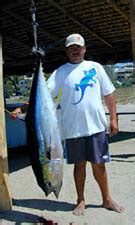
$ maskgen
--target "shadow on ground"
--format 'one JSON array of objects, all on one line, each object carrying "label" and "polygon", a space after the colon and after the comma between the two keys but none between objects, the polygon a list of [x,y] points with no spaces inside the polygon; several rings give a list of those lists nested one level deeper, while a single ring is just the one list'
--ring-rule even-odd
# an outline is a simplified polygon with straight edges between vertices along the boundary
[{"label": "shadow on ground", "polygon": [[21,207],[33,208],[35,209],[51,211],[72,211],[75,206],[76,205],[66,202],[62,202],[51,200],[34,199],[13,199],[13,205],[15,205]]},{"label": "shadow on ground", "polygon": [[[15,222],[16,225],[19,225],[23,223],[34,224],[39,224],[39,222],[40,222],[42,218],[41,217],[30,213],[22,212],[14,210],[10,211],[0,211],[0,220],[7,220],[5,221]],[[45,218],[44,220],[44,224],[47,224]],[[0,222],[0,224],[2,224],[1,221]]]},{"label": "shadow on ground", "polygon": [[[69,211],[73,211],[74,207],[75,209],[75,204],[73,204],[66,202],[62,202],[51,200],[34,199],[14,199],[13,202],[14,205],[21,207],[33,208],[41,210],[54,211],[54,212],[59,211],[65,211],[63,212]],[[103,206],[99,205],[95,205],[89,204],[91,205],[86,205],[86,208],[99,208]]]},{"label": "shadow on ground", "polygon": [[[135,162],[135,154],[118,154],[114,155],[115,154],[111,155],[112,161],[122,162],[133,163]],[[134,158],[134,160],[129,160],[132,158]]]},{"label": "shadow on ground", "polygon": [[[61,202],[49,200],[33,199],[28,199],[22,200],[24,199],[19,200],[17,199],[13,199],[13,204],[14,206],[18,206],[22,208],[23,207],[24,207],[26,211],[26,208],[51,211],[73,211],[74,207],[75,209],[75,204],[73,204],[66,202]],[[1,211],[0,214],[0,219],[7,220],[5,221],[17,222],[14,224],[18,225],[24,223],[36,224],[40,224],[41,221],[44,225],[48,224],[46,219],[43,217],[42,216],[42,211],[41,212],[41,216],[38,216],[30,213],[22,212],[15,210],[11,210],[13,211]],[[102,208],[102,205],[96,205],[88,204],[90,205],[86,205],[86,208]]]},{"label": "shadow on ground", "polygon": [[8,151],[8,160],[9,172],[11,173],[19,170],[31,165],[28,153],[26,149],[20,149],[22,150],[18,149],[19,150],[15,149],[16,150],[12,149],[14,150]]},{"label": "shadow on ground", "polygon": [[109,139],[109,143],[111,143],[123,141],[130,139],[131,139],[135,138],[135,132],[131,132],[121,131],[119,132],[118,133],[118,134],[110,138]]}]

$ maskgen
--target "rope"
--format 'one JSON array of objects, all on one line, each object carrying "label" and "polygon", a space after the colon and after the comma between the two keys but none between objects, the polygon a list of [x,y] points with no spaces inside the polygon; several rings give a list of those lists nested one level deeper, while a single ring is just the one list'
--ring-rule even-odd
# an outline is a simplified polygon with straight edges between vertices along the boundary
[{"label": "rope", "polygon": [[46,48],[45,46],[41,48],[39,47],[38,43],[37,28],[39,25],[36,21],[36,9],[34,0],[31,0],[31,5],[30,9],[32,20],[33,31],[34,41],[34,45],[32,49],[32,53],[33,53],[37,55],[41,58],[45,56],[46,51],[55,47],[65,40],[65,37],[60,39],[60,40],[53,43],[54,44],[49,44]]},{"label": "rope", "polygon": [[33,46],[37,49],[38,49],[37,36],[37,29],[38,23],[36,21],[36,8],[33,0],[31,2],[31,6],[30,10],[32,18],[33,31],[34,41],[35,46]]},{"label": "rope", "polygon": [[36,9],[35,5],[34,0],[31,0],[31,5],[30,9],[32,20],[33,31],[34,41],[34,45],[32,49],[32,52],[38,55],[40,58],[45,56],[45,53],[43,49],[39,48],[38,43],[37,32],[37,28],[39,24],[36,22]]}]

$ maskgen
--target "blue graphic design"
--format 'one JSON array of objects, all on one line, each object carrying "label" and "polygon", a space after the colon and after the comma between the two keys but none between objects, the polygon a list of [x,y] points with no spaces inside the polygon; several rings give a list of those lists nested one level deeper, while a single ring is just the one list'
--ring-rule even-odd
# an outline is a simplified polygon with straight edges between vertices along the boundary
[{"label": "blue graphic design", "polygon": [[88,86],[92,88],[94,85],[93,83],[96,83],[96,79],[94,79],[94,77],[96,74],[96,70],[93,68],[87,71],[84,71],[84,74],[86,76],[82,78],[79,84],[75,84],[75,90],[78,91],[80,90],[81,92],[81,96],[79,100],[80,101],[77,101],[76,103],[72,103],[75,105],[79,103],[80,103],[84,96],[85,91]]}]

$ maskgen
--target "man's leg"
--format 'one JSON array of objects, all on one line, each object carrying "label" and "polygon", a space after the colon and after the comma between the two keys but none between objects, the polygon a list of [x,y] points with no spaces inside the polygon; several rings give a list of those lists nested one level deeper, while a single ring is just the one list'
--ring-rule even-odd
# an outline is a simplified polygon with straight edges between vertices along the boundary
[{"label": "man's leg", "polygon": [[74,178],[77,194],[78,198],[77,201],[77,205],[73,212],[74,214],[79,216],[84,214],[85,209],[84,194],[84,189],[86,174],[86,162],[82,162],[84,163],[79,163],[75,164],[74,169]]},{"label": "man's leg", "polygon": [[94,177],[98,184],[100,188],[103,200],[103,206],[104,208],[112,210],[120,213],[124,211],[124,208],[118,205],[111,197],[109,189],[107,173],[105,166],[105,164],[92,164],[92,168]]}]

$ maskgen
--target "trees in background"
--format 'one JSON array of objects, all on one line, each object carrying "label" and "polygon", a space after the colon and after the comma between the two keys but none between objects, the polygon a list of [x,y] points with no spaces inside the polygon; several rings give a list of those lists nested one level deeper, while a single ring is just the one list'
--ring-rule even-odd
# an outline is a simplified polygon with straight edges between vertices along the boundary
[{"label": "trees in background", "polygon": [[8,76],[4,77],[4,96],[5,98],[9,98],[13,96],[23,96],[28,97],[30,93],[31,83],[32,83],[32,79],[31,77],[23,76],[19,76],[16,75],[12,76]]}]

